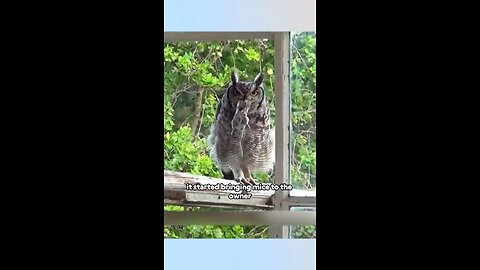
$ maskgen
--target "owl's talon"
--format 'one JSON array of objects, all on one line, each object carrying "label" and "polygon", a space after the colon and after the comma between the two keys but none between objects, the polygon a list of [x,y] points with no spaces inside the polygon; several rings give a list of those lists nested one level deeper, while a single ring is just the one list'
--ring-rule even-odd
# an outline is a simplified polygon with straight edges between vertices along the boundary
[{"label": "owl's talon", "polygon": [[240,178],[236,178],[235,181],[241,183],[243,183],[245,185],[250,185],[250,182],[246,179],[242,177],[238,177]]},{"label": "owl's talon", "polygon": [[240,177],[233,179],[237,182],[241,182],[245,179],[243,177]]},{"label": "owl's talon", "polygon": [[253,178],[247,178],[246,181],[248,181],[250,185],[257,185],[257,184]]}]

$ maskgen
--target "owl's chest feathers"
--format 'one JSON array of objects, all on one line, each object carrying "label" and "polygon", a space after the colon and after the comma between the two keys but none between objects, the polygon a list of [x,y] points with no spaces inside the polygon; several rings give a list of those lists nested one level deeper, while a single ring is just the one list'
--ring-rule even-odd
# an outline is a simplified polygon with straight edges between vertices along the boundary
[{"label": "owl's chest feathers", "polygon": [[252,140],[257,141],[261,139],[265,139],[269,134],[270,126],[269,119],[262,119],[262,121],[258,121],[258,119],[254,118],[249,118],[248,123],[242,126],[238,126],[234,125],[230,119],[223,119],[217,123],[218,133],[217,131],[217,136],[221,137],[221,140],[232,142],[247,142]]},{"label": "owl's chest feathers", "polygon": [[269,154],[271,151],[271,145],[270,130],[268,124],[265,129],[263,126],[250,125],[250,127],[246,126],[243,130],[234,130],[226,136],[224,133],[218,137],[218,145],[221,146],[221,153],[218,157],[229,163],[234,160],[242,160],[247,163],[252,164],[259,162],[263,162],[269,159]]},{"label": "owl's chest feathers", "polygon": [[269,142],[270,130],[269,111],[267,106],[265,109],[262,108],[254,112],[247,115],[248,120],[232,111],[225,108],[221,112],[216,124],[217,132],[216,131],[218,146],[222,147],[224,155],[235,159],[239,157],[243,157],[245,154],[250,155],[254,153],[259,153],[265,150],[269,151],[266,146]]}]

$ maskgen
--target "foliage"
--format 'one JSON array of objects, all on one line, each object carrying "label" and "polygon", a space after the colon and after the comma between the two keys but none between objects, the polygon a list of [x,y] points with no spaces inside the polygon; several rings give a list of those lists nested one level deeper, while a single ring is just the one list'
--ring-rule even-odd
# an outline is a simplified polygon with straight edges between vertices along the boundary
[{"label": "foliage", "polygon": [[[230,226],[202,225],[172,226],[164,225],[164,238],[173,238],[177,239],[190,238],[268,238],[268,226],[242,226],[238,225]],[[196,209],[192,209],[192,207],[174,206],[164,206],[165,211],[186,211],[201,210],[196,207]],[[213,210],[212,208],[207,210]]]},{"label": "foliage", "polygon": [[[164,45],[164,130],[164,151],[165,169],[213,177],[222,177],[209,155],[206,140],[215,116],[216,107],[229,80],[231,71],[236,70],[242,79],[251,79],[261,71],[265,76],[264,83],[267,97],[270,102],[272,124],[274,124],[275,109],[274,104],[274,49],[272,40],[259,40],[249,41],[238,40],[221,42],[184,42]],[[291,68],[292,126],[292,183],[296,188],[307,189],[316,189],[316,61],[316,36],[312,33],[299,33],[292,36]],[[261,226],[165,226],[164,231],[165,237],[178,238],[267,238],[268,228]],[[294,232],[297,238],[313,234],[311,226],[304,226]],[[165,210],[174,211],[184,211],[184,207],[172,206],[165,206]],[[259,180],[268,181],[268,175],[254,175]]]}]

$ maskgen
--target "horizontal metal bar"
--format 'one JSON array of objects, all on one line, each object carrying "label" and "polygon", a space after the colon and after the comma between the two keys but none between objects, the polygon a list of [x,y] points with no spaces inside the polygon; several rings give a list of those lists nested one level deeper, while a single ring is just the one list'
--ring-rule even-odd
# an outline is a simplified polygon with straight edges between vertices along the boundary
[{"label": "horizontal metal bar", "polygon": [[164,32],[164,43],[185,42],[192,42],[196,41],[207,42],[221,41],[234,40],[242,40],[265,39],[273,39],[273,32]]},{"label": "horizontal metal bar", "polygon": [[289,197],[281,203],[288,206],[288,208],[293,207],[316,207],[316,193],[315,191],[311,191],[294,189],[289,192]]},{"label": "horizontal metal bar", "polygon": [[290,191],[290,196],[295,197],[316,197],[316,191],[303,190],[299,189],[294,189]]},{"label": "horizontal metal bar", "polygon": [[316,212],[310,211],[305,212],[285,211],[236,211],[202,212],[186,211],[188,212],[164,212],[164,225],[316,225]]},{"label": "horizontal metal bar", "polygon": [[298,196],[289,196],[286,200],[285,204],[286,203],[287,203],[289,207],[316,207],[316,197]]}]

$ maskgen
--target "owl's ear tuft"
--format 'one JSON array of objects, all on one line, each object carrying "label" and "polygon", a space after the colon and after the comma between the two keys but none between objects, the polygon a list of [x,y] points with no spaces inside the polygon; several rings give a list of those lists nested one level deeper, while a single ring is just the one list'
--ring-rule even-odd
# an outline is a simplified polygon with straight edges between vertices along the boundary
[{"label": "owl's ear tuft", "polygon": [[256,85],[258,87],[262,85],[264,77],[262,73],[260,73],[255,77],[254,82]]},{"label": "owl's ear tuft", "polygon": [[232,85],[234,85],[239,81],[239,77],[237,73],[234,71],[232,71],[231,74],[231,81]]}]

